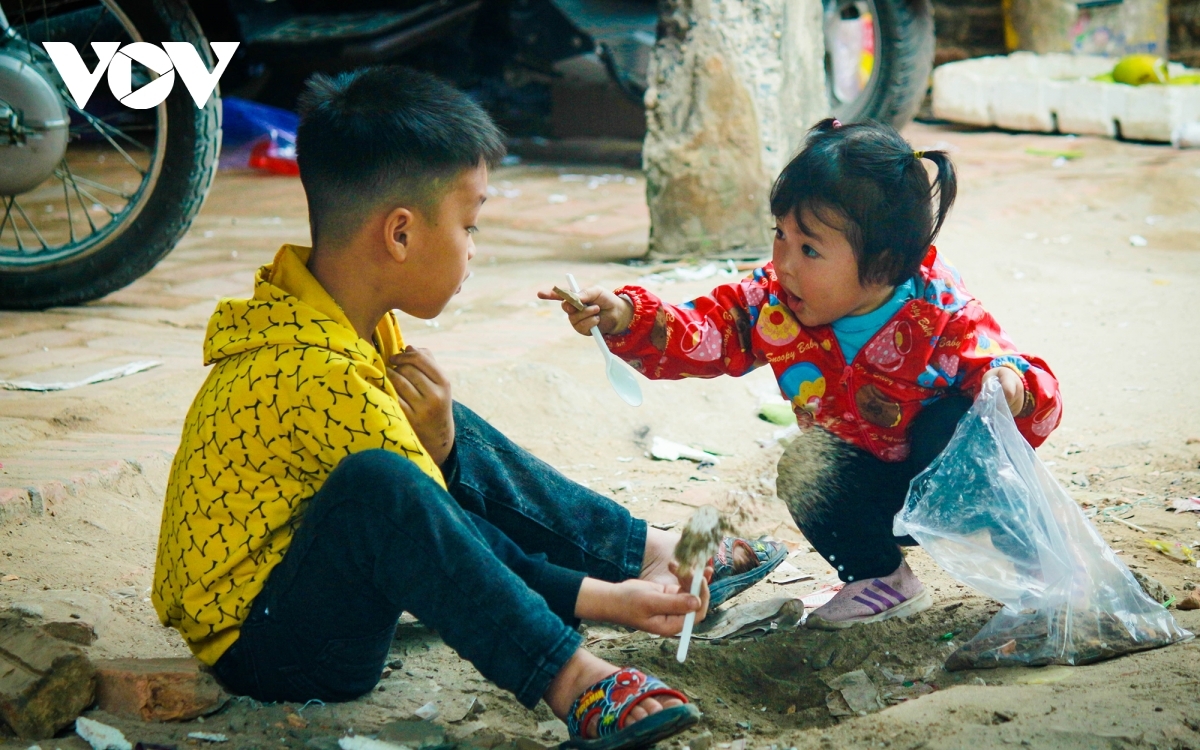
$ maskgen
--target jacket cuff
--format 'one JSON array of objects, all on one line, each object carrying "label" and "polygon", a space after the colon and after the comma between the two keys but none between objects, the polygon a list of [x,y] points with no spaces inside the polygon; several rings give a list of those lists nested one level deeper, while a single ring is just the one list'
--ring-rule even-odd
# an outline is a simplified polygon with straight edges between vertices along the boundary
[{"label": "jacket cuff", "polygon": [[1030,418],[1039,407],[1039,395],[1040,385],[1037,379],[1038,368],[1031,364],[1021,375],[1022,383],[1025,390],[1025,395],[1022,410],[1013,417],[1022,420]]},{"label": "jacket cuff", "polygon": [[660,304],[659,300],[653,294],[639,286],[626,286],[614,291],[619,296],[625,296],[630,300],[634,308],[633,315],[628,329],[624,333],[604,336],[613,351],[626,351],[649,339]]}]

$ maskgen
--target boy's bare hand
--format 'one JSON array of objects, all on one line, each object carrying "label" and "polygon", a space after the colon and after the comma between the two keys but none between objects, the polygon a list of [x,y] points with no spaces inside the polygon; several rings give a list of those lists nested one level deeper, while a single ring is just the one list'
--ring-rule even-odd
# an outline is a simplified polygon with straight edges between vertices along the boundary
[{"label": "boy's bare hand", "polygon": [[1007,403],[1014,417],[1023,411],[1025,398],[1025,387],[1022,377],[1011,368],[1002,366],[994,368],[985,373],[983,380],[994,377],[999,379]]},{"label": "boy's bare hand", "polygon": [[631,579],[615,584],[588,578],[584,580],[577,602],[575,613],[577,617],[617,624],[664,636],[677,635],[682,629],[687,612],[696,612],[696,622],[702,621],[707,613],[709,598],[707,580],[711,575],[711,568],[707,568],[699,597],[693,597],[688,591],[676,586],[638,579]]},{"label": "boy's bare hand", "polygon": [[453,419],[451,389],[449,382],[434,360],[429,350],[407,346],[403,352],[392,357],[387,375],[397,393],[401,407],[422,444],[437,464],[441,465],[449,454],[454,444],[455,430]]},{"label": "boy's bare hand", "polygon": [[578,297],[587,307],[581,311],[576,308],[555,291],[538,291],[539,299],[562,301],[562,309],[568,314],[571,325],[582,335],[590,335],[591,327],[598,326],[601,332],[608,335],[624,333],[631,323],[634,311],[632,303],[626,298],[599,287],[591,287],[579,293]]},{"label": "boy's bare hand", "polygon": [[[690,570],[681,575],[680,571],[681,567],[679,562],[675,560],[671,560],[668,564],[668,571],[678,579],[678,588],[682,591],[690,591],[692,583],[693,576],[695,569]],[[702,585],[703,592],[707,592],[707,583],[711,580],[713,569],[710,558],[709,564],[703,569],[704,582]]]}]

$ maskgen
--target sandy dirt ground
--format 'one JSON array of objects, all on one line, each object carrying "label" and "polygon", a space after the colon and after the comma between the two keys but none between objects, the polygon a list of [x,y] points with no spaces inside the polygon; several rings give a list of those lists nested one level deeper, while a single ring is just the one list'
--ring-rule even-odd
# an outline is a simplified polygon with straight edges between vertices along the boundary
[{"label": "sandy dirt ground", "polygon": [[[1200,514],[1167,512],[1168,499],[1200,495],[1200,391],[1193,382],[1200,363],[1200,153],[1153,146],[913,125],[906,133],[917,148],[949,147],[960,169],[960,197],[938,246],[1021,347],[1044,356],[1061,379],[1066,405],[1064,424],[1038,452],[1126,563],[1178,596],[1200,581],[1200,571],[1149,549],[1144,538],[1197,544]],[[120,380],[51,394],[0,390],[0,547],[0,603],[76,613],[96,623],[93,658],[186,655],[179,636],[158,624],[148,598],[165,479],[186,410],[205,374],[200,355],[204,328],[216,297],[248,295],[253,272],[285,241],[307,242],[305,207],[298,180],[223,172],[191,232],[153,272],[130,287],[85,307],[24,314],[0,313],[0,380],[67,380],[131,361],[155,359],[161,366]],[[777,427],[756,418],[759,401],[777,392],[768,372],[708,381],[644,382],[645,405],[629,409],[608,389],[594,344],[570,330],[556,306],[536,300],[535,293],[573,273],[585,284],[621,285],[659,270],[625,263],[644,252],[648,226],[641,175],[607,168],[516,166],[495,171],[471,281],[436,321],[403,320],[408,340],[431,349],[453,377],[456,396],[542,458],[654,523],[667,526],[710,502],[730,514],[747,534],[773,534],[795,550],[788,561],[811,579],[784,585],[764,583],[731,603],[808,595],[836,578],[804,541],[774,493]],[[908,558],[935,595],[935,607],[914,618],[834,633],[799,630],[694,646],[685,666],[672,659],[676,642],[589,624],[588,647],[606,658],[651,670],[690,694],[706,713],[703,725],[671,744],[727,749],[889,747],[1200,748],[1200,647],[1193,641],[1089,666],[946,672],[944,658],[976,632],[999,606],[956,583],[919,549]],[[373,694],[343,706],[264,706],[241,698],[201,723],[146,726],[95,712],[136,740],[185,747],[189,730],[224,732],[231,746],[332,748],[345,732],[372,734],[432,701],[439,710],[433,741],[532,749],[566,739],[565,728],[543,706],[531,713],[481,678],[419,623],[402,621],[392,650],[393,668]],[[883,710],[859,716],[829,709],[830,682],[859,669],[869,678]],[[649,460],[646,449],[655,435],[722,453],[713,467]],[[646,281],[669,300],[682,301],[726,279]],[[1077,149],[1085,155],[1060,166],[1029,149]],[[70,733],[41,747],[83,750],[83,742]],[[1184,628],[1200,628],[1200,612],[1172,612]],[[30,513],[27,493],[30,487],[44,514]]]}]

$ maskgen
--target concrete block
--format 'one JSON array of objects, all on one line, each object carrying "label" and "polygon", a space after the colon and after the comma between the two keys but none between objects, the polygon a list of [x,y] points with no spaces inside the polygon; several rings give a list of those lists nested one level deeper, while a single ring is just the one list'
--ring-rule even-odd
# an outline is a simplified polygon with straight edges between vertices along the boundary
[{"label": "concrete block", "polygon": [[95,668],[79,648],[47,634],[38,627],[36,619],[30,620],[17,613],[0,614],[0,719],[21,739],[37,739],[50,738],[73,721],[94,700],[96,677]]},{"label": "concrete block", "polygon": [[143,721],[184,721],[214,712],[224,705],[229,697],[209,672],[205,671],[198,660],[186,658],[163,658],[159,659],[117,659],[96,662],[98,680],[97,699],[98,706],[109,713]]},{"label": "concrete block", "polygon": [[41,515],[62,505],[67,499],[70,494],[67,487],[62,481],[50,480],[26,487],[30,499],[32,512],[36,515]]}]

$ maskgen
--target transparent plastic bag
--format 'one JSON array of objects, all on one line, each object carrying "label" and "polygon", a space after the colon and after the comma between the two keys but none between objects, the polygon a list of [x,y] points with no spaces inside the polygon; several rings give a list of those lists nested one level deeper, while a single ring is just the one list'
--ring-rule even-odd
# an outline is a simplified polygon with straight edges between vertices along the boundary
[{"label": "transparent plastic bag", "polygon": [[950,656],[946,663],[947,670],[1056,664],[1081,665],[1190,638],[1164,607],[1150,598],[1053,476],[1017,429],[997,379],[990,378],[945,449],[912,483],[904,508],[895,517],[894,534],[910,534],[952,577],[1005,605],[977,635]]}]

